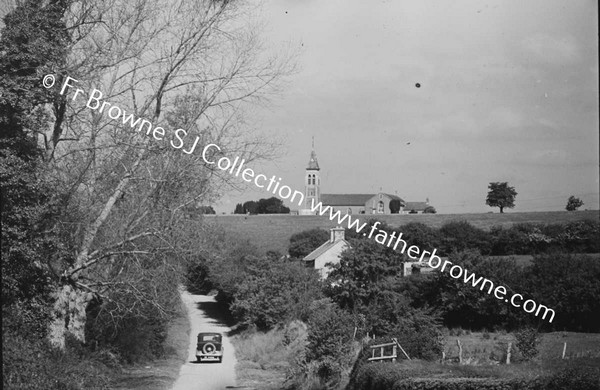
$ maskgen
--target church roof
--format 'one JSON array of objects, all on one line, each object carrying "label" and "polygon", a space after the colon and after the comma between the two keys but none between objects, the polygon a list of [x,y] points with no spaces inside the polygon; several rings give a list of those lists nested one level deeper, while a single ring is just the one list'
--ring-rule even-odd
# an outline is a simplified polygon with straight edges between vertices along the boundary
[{"label": "church roof", "polygon": [[[321,203],[325,206],[329,205],[332,206],[364,206],[366,202],[370,199],[374,197],[379,194],[321,194]],[[404,200],[396,195],[386,194],[388,193],[381,193],[392,199],[397,199],[403,204],[405,203]]]},{"label": "church roof", "polygon": [[422,211],[430,205],[426,202],[406,202],[406,206],[404,208],[405,210],[409,210]]},{"label": "church roof", "polygon": [[326,206],[364,206],[367,200],[368,200],[374,196],[373,194],[321,194],[321,203]]},{"label": "church roof", "polygon": [[320,170],[317,159],[316,154],[314,150],[312,150],[309,162],[307,169],[310,170]]}]

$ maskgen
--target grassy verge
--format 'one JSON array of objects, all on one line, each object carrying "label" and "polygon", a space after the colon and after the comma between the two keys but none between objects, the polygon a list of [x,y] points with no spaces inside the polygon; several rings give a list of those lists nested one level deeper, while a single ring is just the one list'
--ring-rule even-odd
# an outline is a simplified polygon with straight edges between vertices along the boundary
[{"label": "grassy verge", "polygon": [[282,389],[290,366],[289,362],[293,351],[286,343],[286,337],[284,329],[275,329],[265,333],[254,331],[246,331],[231,338],[233,344],[235,349],[237,362],[236,369],[237,381],[239,386],[266,390],[276,390]]}]

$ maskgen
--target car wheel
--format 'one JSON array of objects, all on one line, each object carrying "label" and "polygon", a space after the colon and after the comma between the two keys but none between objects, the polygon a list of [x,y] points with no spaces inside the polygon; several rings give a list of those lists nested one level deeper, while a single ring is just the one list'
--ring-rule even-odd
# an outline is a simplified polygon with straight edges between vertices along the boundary
[{"label": "car wheel", "polygon": [[216,349],[216,347],[212,342],[211,344],[210,342],[205,344],[202,350],[204,354],[209,354],[213,353]]}]

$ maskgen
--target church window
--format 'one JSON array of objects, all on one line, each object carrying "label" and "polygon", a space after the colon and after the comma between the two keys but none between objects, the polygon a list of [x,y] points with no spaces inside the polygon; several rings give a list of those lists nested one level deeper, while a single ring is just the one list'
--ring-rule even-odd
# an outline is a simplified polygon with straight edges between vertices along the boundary
[{"label": "church window", "polygon": [[384,213],[384,203],[381,201],[379,201],[378,204],[377,212],[380,213]]}]

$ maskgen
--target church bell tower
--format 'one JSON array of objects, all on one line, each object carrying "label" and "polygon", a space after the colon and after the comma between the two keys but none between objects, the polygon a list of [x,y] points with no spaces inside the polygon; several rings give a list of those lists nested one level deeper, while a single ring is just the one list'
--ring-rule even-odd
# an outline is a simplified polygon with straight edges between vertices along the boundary
[{"label": "church bell tower", "polygon": [[313,138],[312,145],[312,149],[308,166],[306,169],[305,180],[305,209],[310,209],[320,201],[320,170],[314,148],[314,136]]}]

